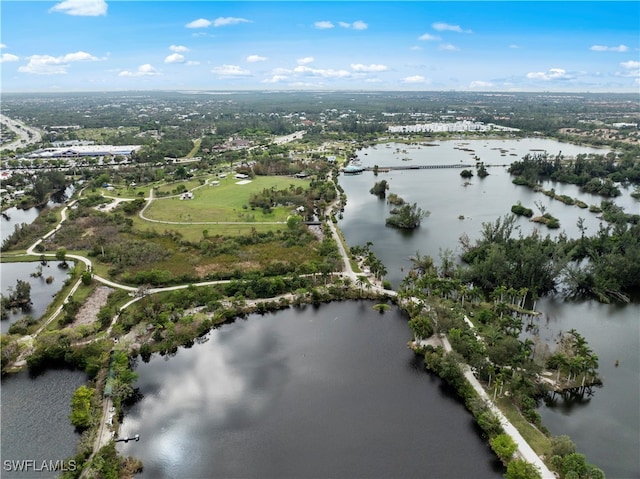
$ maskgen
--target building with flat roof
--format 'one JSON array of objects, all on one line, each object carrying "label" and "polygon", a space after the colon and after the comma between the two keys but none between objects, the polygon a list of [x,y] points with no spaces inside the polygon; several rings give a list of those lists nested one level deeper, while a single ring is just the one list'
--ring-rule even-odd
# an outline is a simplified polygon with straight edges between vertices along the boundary
[{"label": "building with flat roof", "polygon": [[56,147],[41,149],[34,152],[27,156],[30,158],[67,158],[89,156],[129,156],[134,152],[140,149],[142,145],[76,145],[68,147]]}]

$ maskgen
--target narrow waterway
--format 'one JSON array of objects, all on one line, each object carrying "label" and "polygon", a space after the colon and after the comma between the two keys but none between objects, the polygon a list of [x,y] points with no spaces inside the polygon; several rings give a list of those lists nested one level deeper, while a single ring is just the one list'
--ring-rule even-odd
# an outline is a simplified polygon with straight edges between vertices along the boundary
[{"label": "narrow waterway", "polygon": [[137,364],[138,385],[145,398],[128,411],[120,433],[122,437],[140,434],[140,442],[118,443],[120,452],[141,458],[144,464],[143,477],[242,478],[387,478],[392,477],[501,478],[502,467],[479,432],[471,415],[441,380],[426,373],[421,362],[406,346],[411,336],[405,316],[395,308],[382,315],[371,308],[374,303],[363,301],[294,308],[263,316],[253,315],[210,332],[204,343],[180,349],[174,358],[153,357],[148,364]]}]

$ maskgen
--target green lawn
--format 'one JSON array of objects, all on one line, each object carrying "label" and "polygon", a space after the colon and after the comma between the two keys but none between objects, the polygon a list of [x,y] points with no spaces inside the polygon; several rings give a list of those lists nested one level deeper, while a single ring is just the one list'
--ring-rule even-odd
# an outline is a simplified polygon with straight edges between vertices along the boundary
[{"label": "green lawn", "polygon": [[[108,190],[105,188],[100,188],[96,189],[96,194],[101,194],[108,197],[129,198],[134,199],[142,197],[148,197],[150,188],[148,185],[145,185],[140,187],[136,187],[114,186],[114,190]],[[90,192],[85,194],[85,196],[95,193]],[[142,196],[138,195],[142,192]]]},{"label": "green lawn", "polygon": [[550,439],[526,420],[514,406],[509,398],[499,398],[495,401],[497,405],[503,413],[516,428],[538,455],[542,455],[548,458],[551,457],[551,446]]},{"label": "green lawn", "polygon": [[194,141],[194,146],[190,152],[186,155],[186,158],[193,158],[198,151],[200,147],[202,140],[203,139],[199,138],[195,140]]},{"label": "green lawn", "polygon": [[254,228],[258,232],[275,231],[285,229],[287,225],[283,224],[257,223],[253,224],[209,224],[205,225],[181,224],[166,224],[150,222],[142,220],[136,215],[131,217],[133,221],[134,227],[137,231],[155,230],[156,232],[161,233],[165,231],[176,231],[180,233],[185,240],[196,242],[202,240],[204,235],[202,231],[207,230],[209,238],[217,235],[228,236],[243,236],[251,233]]},{"label": "green lawn", "polygon": [[170,195],[174,195],[173,190],[175,190],[178,185],[184,185],[187,190],[191,190],[201,185],[200,180],[209,177],[213,180],[216,180],[216,178],[210,175],[206,175],[198,178],[193,178],[189,179],[172,181],[164,184],[158,187],[156,191],[161,194]]},{"label": "green lawn", "polygon": [[[194,200],[182,200],[178,198],[160,198],[154,201],[144,213],[147,218],[164,221],[193,222],[284,222],[291,211],[291,207],[278,207],[268,214],[264,214],[261,209],[252,210],[249,204],[250,195],[266,188],[286,189],[291,185],[306,185],[309,181],[286,177],[255,177],[249,184],[240,185],[234,177],[230,176],[220,180],[220,184],[216,186],[207,185],[194,190]],[[204,228],[209,229],[209,225],[199,225],[200,231]],[[163,224],[155,224],[156,229],[162,228]]]}]

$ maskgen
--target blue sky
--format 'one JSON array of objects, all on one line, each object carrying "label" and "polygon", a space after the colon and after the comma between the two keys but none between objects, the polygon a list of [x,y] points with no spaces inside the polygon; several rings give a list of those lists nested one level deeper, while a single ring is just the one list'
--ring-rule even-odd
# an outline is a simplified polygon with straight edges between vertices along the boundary
[{"label": "blue sky", "polygon": [[640,86],[640,2],[578,1],[561,2],[549,1],[398,2],[288,1],[282,2],[252,1],[172,1],[66,0],[59,2],[3,0],[0,4],[1,25],[0,48],[2,91],[88,91],[161,89],[166,90],[337,90],[406,90],[639,92]]}]

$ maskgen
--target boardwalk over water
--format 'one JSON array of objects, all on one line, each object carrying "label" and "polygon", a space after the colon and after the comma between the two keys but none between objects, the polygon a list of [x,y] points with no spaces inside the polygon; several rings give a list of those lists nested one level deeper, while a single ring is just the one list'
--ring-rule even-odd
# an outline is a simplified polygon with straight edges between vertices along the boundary
[{"label": "boardwalk over water", "polygon": [[[411,170],[434,169],[442,169],[465,168],[475,168],[476,164],[468,164],[459,163],[455,164],[442,164],[420,165],[414,165],[416,164],[408,165],[386,166],[377,165],[377,170],[380,172],[396,170]],[[494,164],[493,165],[485,164],[484,167],[507,167],[507,164],[502,165]],[[363,167],[361,171],[374,171],[376,167]]]}]

